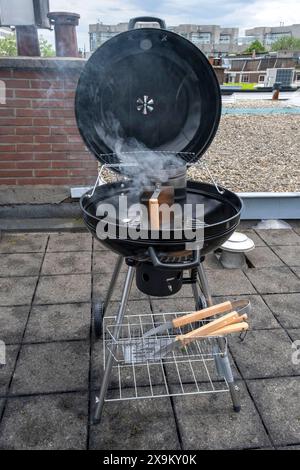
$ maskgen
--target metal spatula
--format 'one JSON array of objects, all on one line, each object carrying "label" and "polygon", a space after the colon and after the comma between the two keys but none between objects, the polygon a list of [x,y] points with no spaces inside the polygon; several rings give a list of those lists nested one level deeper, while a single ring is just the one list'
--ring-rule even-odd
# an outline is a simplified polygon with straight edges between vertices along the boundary
[{"label": "metal spatula", "polygon": [[247,319],[247,315],[239,316],[238,312],[232,312],[224,316],[186,334],[173,337],[148,338],[145,340],[137,342],[130,342],[124,345],[123,346],[124,361],[127,363],[134,363],[157,360],[164,358],[177,347],[183,347],[203,336],[214,335],[215,330],[220,331],[224,328],[236,323],[240,325],[239,331],[247,329],[249,325],[244,321]]}]

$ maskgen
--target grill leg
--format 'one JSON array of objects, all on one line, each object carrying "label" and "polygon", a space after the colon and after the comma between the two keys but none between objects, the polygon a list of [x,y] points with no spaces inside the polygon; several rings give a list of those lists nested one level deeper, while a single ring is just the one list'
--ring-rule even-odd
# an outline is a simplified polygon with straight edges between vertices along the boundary
[{"label": "grill leg", "polygon": [[[121,300],[119,308],[113,335],[116,341],[118,339],[123,319],[125,313],[132,284],[134,276],[135,268],[133,267],[129,267],[126,277]],[[107,362],[105,366],[105,370],[102,384],[96,409],[94,420],[95,423],[99,423],[101,418],[104,402],[108,387],[112,369],[113,363],[113,359],[114,347],[112,351],[108,356]]]},{"label": "grill leg", "polygon": [[[225,378],[228,384],[233,406],[234,412],[239,412],[241,408],[239,394],[239,389],[235,383],[232,372],[231,366],[229,360],[227,350],[224,355],[220,356],[219,363],[221,366],[224,378]],[[201,288],[204,295],[206,299],[208,306],[212,306],[213,302],[205,272],[202,263],[198,266],[198,272]],[[217,339],[219,349],[222,350],[222,337]]]},{"label": "grill leg", "polygon": [[201,262],[198,268],[198,272],[201,288],[202,291],[205,297],[208,307],[212,306],[213,304],[212,298],[211,296],[209,287],[206,275],[202,264]]},{"label": "grill leg", "polygon": [[192,283],[192,289],[195,302],[195,309],[198,310],[199,308],[199,295],[197,285],[196,283]]},{"label": "grill leg", "polygon": [[116,282],[119,276],[120,271],[123,263],[123,257],[121,256],[119,256],[116,263],[112,277],[106,296],[103,306],[103,312],[104,314],[106,310],[112,296]]}]

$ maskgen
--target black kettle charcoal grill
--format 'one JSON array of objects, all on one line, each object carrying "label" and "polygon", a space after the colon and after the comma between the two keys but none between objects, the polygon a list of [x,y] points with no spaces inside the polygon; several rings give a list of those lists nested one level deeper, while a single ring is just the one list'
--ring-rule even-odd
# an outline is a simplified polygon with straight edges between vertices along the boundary
[{"label": "black kettle charcoal grill", "polygon": [[[103,318],[114,289],[124,258],[128,266],[122,297],[113,332],[113,342],[116,348],[121,333],[131,286],[136,272],[137,287],[146,294],[161,297],[171,295],[179,291],[183,283],[191,284],[197,310],[213,304],[202,263],[205,255],[222,245],[231,235],[239,223],[242,204],[237,195],[215,184],[186,181],[186,171],[189,166],[198,162],[213,140],[218,127],[221,111],[221,99],[219,85],[213,69],[203,53],[189,41],[174,33],[167,30],[162,20],[153,18],[137,18],[130,21],[129,31],[120,34],[106,42],[94,53],[87,63],[79,80],[76,96],[76,115],[79,131],[87,146],[104,168],[112,169],[122,180],[99,185],[99,177],[93,189],[82,197],[81,206],[86,226],[97,240],[99,224],[114,224],[116,236],[99,241],[119,255],[105,302],[96,304],[94,310],[96,335],[100,336]],[[171,224],[169,239],[164,239],[161,229],[154,239],[150,231],[146,237],[134,240],[120,236],[121,228],[137,221],[119,218],[109,221],[97,213],[99,205],[110,203],[118,210],[119,196],[126,196],[130,204],[140,202],[145,187],[150,193],[161,187],[172,187],[175,202],[183,205],[187,203],[193,205],[204,204],[204,237],[201,249],[188,250],[184,234],[178,238],[177,228]],[[218,339],[214,348],[213,358],[221,375],[227,382],[236,412],[241,408],[224,345]],[[115,358],[114,352],[110,347],[95,417],[96,422],[100,419]],[[158,21],[160,28],[134,28],[138,21]],[[190,224],[193,228],[199,222],[193,214]],[[182,275],[188,269],[189,277]]]}]

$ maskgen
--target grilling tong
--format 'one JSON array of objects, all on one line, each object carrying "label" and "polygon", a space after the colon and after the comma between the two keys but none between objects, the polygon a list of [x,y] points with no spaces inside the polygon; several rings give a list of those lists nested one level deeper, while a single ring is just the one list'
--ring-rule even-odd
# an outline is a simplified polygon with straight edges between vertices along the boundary
[{"label": "grilling tong", "polygon": [[[231,333],[236,333],[248,330],[249,326],[247,322],[248,317],[247,314],[250,310],[250,302],[247,300],[229,301],[210,307],[176,318],[150,330],[141,337],[140,341],[134,344],[128,343],[123,348],[125,362],[140,362],[147,360],[162,358],[178,346],[185,346],[201,337],[210,336],[222,336]],[[175,337],[153,337],[170,329],[174,329],[215,316],[221,313],[225,313],[225,315],[206,323],[201,327],[194,329],[187,333],[178,335]]]}]

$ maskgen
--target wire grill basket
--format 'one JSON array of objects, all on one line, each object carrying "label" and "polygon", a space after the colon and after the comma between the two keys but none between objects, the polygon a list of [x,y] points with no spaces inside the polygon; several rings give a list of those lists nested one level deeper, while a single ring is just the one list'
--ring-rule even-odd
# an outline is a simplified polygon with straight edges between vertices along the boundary
[{"label": "wire grill basket", "polygon": [[[105,317],[104,322],[104,364],[106,363],[108,355],[112,355],[114,360],[111,388],[109,389],[106,401],[114,401],[171,396],[188,395],[228,391],[228,385],[224,378],[218,375],[216,365],[218,358],[227,353],[227,338],[203,337],[198,339],[182,348],[177,347],[163,357],[154,354],[147,358],[142,355],[142,360],[137,360],[135,352],[137,348],[156,345],[156,352],[168,340],[174,338],[179,334],[185,334],[192,329],[190,325],[174,330],[170,330],[166,333],[143,339],[143,335],[149,330],[165,322],[189,312],[177,312],[147,315],[139,314],[126,316],[118,331],[119,339],[115,339],[115,332],[116,317]],[[200,327],[203,323],[193,324],[193,328]]]}]

